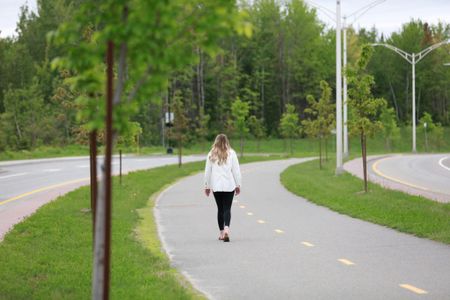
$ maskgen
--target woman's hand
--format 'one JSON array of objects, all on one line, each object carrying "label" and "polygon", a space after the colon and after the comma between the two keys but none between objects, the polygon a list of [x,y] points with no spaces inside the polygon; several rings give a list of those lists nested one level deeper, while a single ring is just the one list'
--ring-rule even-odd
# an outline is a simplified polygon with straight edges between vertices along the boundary
[{"label": "woman's hand", "polygon": [[205,188],[204,192],[205,190],[205,194],[208,198],[209,197],[211,190],[212,189],[206,188]]},{"label": "woman's hand", "polygon": [[240,194],[240,187],[236,187],[235,190],[235,194],[236,196]]}]

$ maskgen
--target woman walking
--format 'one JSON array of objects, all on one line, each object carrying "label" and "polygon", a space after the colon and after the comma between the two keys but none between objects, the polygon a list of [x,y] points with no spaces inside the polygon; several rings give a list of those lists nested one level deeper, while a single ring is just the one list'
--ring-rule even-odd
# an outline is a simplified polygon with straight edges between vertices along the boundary
[{"label": "woman walking", "polygon": [[217,219],[220,232],[219,239],[229,243],[230,239],[230,233],[229,229],[231,217],[231,208],[234,195],[239,196],[241,184],[241,176],[239,164],[236,153],[231,147],[225,134],[219,134],[216,138],[211,150],[208,154],[206,161],[205,174],[204,178],[205,186],[205,193],[208,197],[212,189],[218,210]]}]

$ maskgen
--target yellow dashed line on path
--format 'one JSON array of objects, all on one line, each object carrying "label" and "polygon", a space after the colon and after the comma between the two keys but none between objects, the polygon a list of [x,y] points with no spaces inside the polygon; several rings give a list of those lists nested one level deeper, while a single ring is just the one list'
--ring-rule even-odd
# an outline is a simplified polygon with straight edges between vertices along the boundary
[{"label": "yellow dashed line on path", "polygon": [[245,205],[240,205],[239,207],[243,209],[245,208]]},{"label": "yellow dashed line on path", "polygon": [[253,216],[253,213],[252,212],[248,212],[247,215],[252,216]]},{"label": "yellow dashed line on path", "polygon": [[262,224],[267,223],[263,220],[258,220],[256,221],[260,224]]},{"label": "yellow dashed line on path", "polygon": [[274,231],[279,234],[283,234],[284,232],[284,231],[279,229],[275,229]]},{"label": "yellow dashed line on path", "polygon": [[429,189],[428,188],[416,185],[402,180],[385,174],[381,172],[378,168],[378,164],[382,161],[392,158],[393,157],[388,157],[386,158],[380,159],[375,162],[372,166],[373,171],[378,175],[382,177],[386,178],[392,181],[403,184],[404,185],[419,189],[427,191],[429,191]]},{"label": "yellow dashed line on path", "polygon": [[346,265],[354,265],[354,263],[349,260],[345,259],[338,259],[338,261]]},{"label": "yellow dashed line on path", "polygon": [[0,202],[0,205],[3,205],[10,202],[23,198],[30,195],[44,191],[63,186],[67,185],[81,182],[89,180],[89,178],[81,178],[83,179],[79,179],[65,182],[58,184],[52,185],[27,192]]},{"label": "yellow dashed line on path", "polygon": [[307,247],[313,247],[315,246],[311,243],[307,242],[303,241],[305,242],[302,242],[303,245]]},{"label": "yellow dashed line on path", "polygon": [[408,284],[400,284],[399,286],[403,288],[413,292],[417,294],[427,294],[428,292],[419,288],[413,286]]}]

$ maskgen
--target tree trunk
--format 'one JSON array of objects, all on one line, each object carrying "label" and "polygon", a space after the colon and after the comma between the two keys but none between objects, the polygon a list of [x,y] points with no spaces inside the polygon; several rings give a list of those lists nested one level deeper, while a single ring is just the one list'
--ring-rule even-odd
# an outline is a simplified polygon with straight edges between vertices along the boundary
[{"label": "tree trunk", "polygon": [[179,152],[178,157],[178,166],[181,167],[182,163],[182,143],[181,136],[178,142],[179,147],[178,147],[179,149],[178,154]]},{"label": "tree trunk", "polygon": [[361,143],[362,155],[363,167],[364,185],[364,189],[366,193],[368,192],[367,173],[367,165],[366,146],[366,137],[364,133],[365,132],[361,132]]},{"label": "tree trunk", "polygon": [[389,79],[389,83],[391,92],[393,99],[394,104],[396,112],[397,121],[399,121],[399,108],[397,102],[396,96],[391,82]]},{"label": "tree trunk", "polygon": [[322,138],[319,138],[319,164],[321,170],[322,168]]},{"label": "tree trunk", "polygon": [[[95,224],[95,220],[97,192],[97,165],[96,161],[97,157],[97,147],[96,142],[97,136],[97,132],[98,131],[94,130],[90,132],[90,180],[91,202],[91,210],[93,221],[93,227],[94,229]],[[95,231],[93,230],[93,236],[95,236]]]},{"label": "tree trunk", "polygon": [[111,218],[111,163],[114,135],[112,131],[113,91],[113,51],[114,45],[112,41],[108,41],[107,63],[106,120],[106,132],[105,136],[106,140],[106,145],[104,161],[102,168],[103,174],[99,187],[99,192],[96,210],[96,215],[94,249],[93,278],[92,298],[96,300],[105,299],[109,299],[110,263]]},{"label": "tree trunk", "polygon": [[262,72],[261,89],[261,94],[262,112],[262,117],[266,118],[265,113],[265,91],[264,87],[265,79],[264,65],[262,68]]},{"label": "tree trunk", "polygon": [[328,138],[326,138],[325,141],[325,161],[328,162],[328,149],[327,151],[328,145]]},{"label": "tree trunk", "polygon": [[260,150],[260,139],[257,139],[257,151],[259,154]]},{"label": "tree trunk", "polygon": [[290,152],[292,156],[293,154],[292,139],[289,139]]},{"label": "tree trunk", "polygon": [[244,145],[244,140],[242,135],[241,134],[240,141],[240,148],[241,152],[240,155],[241,159],[243,157]]}]

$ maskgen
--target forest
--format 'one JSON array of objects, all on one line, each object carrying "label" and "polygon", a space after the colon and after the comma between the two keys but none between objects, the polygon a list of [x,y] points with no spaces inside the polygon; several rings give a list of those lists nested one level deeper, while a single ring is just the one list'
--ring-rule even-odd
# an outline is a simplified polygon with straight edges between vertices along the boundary
[{"label": "forest", "polygon": [[[131,136],[125,143],[136,143],[136,135],[141,146],[160,145],[165,131],[165,113],[171,110],[182,116],[186,127],[183,136],[188,144],[211,138],[220,131],[235,137],[240,131],[257,138],[283,136],[282,118],[288,113],[295,114],[300,122],[308,117],[309,97],[320,98],[322,81],[331,87],[331,102],[334,102],[335,74],[335,31],[320,21],[315,11],[300,0],[293,0],[285,4],[272,0],[257,0],[249,2],[241,1],[234,8],[243,13],[251,28],[251,36],[231,32],[218,40],[220,51],[212,55],[200,47],[186,47],[196,57],[195,62],[172,73],[166,89],[159,91],[157,99],[139,102],[130,117]],[[79,93],[70,83],[71,71],[52,68],[52,62],[63,54],[68,45],[53,43],[48,36],[66,22],[70,22],[83,0],[38,0],[38,12],[34,13],[26,6],[22,7],[17,27],[17,37],[0,38],[0,151],[30,149],[44,145],[59,146],[88,143],[89,129],[78,112],[82,104],[78,100]],[[449,47],[440,47],[424,58],[416,67],[417,120],[427,120],[446,126],[450,125],[450,68],[443,65],[450,60]],[[367,67],[367,72],[374,76],[373,96],[384,98],[392,109],[396,124],[407,127],[411,122],[411,65],[395,53],[377,46]],[[362,46],[368,43],[388,43],[409,52],[418,52],[433,44],[450,38],[450,25],[445,23],[429,24],[424,20],[416,19],[404,24],[398,31],[386,37],[375,28],[348,29],[348,60],[350,67],[356,63],[361,53]],[[239,126],[248,127],[248,132],[239,130]],[[307,130],[303,130],[299,136],[304,137]]]}]

